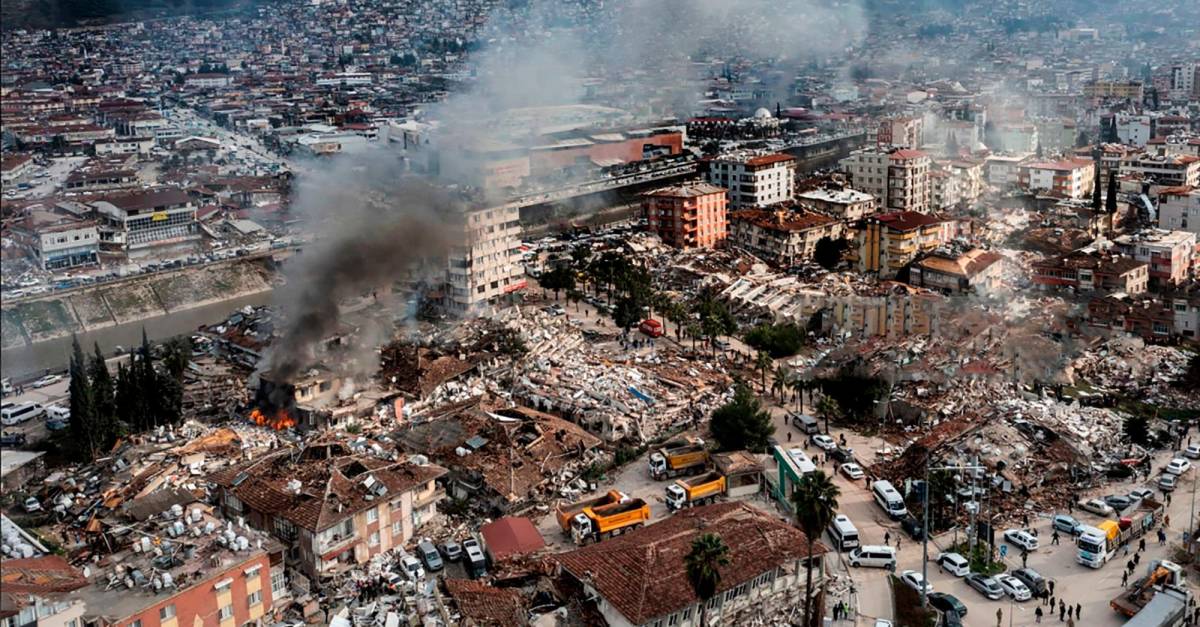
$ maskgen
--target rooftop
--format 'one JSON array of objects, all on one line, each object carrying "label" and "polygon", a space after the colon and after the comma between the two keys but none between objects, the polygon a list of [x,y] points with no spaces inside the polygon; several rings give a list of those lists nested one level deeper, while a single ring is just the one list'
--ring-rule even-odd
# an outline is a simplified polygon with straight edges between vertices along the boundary
[{"label": "rooftop", "polygon": [[978,249],[972,249],[964,254],[954,257],[935,254],[915,264],[924,269],[968,278],[976,275],[1004,258],[999,253]]},{"label": "rooftop", "polygon": [[[588,583],[633,624],[642,624],[700,602],[687,578],[685,559],[694,539],[703,533],[718,534],[730,548],[729,564],[720,568],[721,582],[718,593],[733,588],[790,561],[808,557],[807,538],[802,531],[745,503],[726,502],[681,511],[666,519],[618,537],[551,557],[575,578]],[[814,554],[823,554],[829,550],[819,542],[814,545]]]},{"label": "rooftop", "polygon": [[724,195],[726,190],[718,186],[703,182],[696,182],[684,184],[668,186],[649,191],[644,193],[645,196],[671,197],[673,198],[684,197],[688,198],[712,194],[719,194]]},{"label": "rooftop", "polygon": [[774,211],[769,210],[750,209],[733,212],[729,215],[730,222],[742,221],[751,223],[761,228],[778,231],[801,231],[824,226],[837,222],[834,218],[813,212],[801,211],[793,211],[782,209]]},{"label": "rooftop", "polygon": [[936,215],[925,214],[913,211],[902,211],[871,216],[868,220],[876,220],[893,230],[902,231],[907,231],[943,223],[945,219]]},{"label": "rooftop", "polygon": [[819,188],[797,194],[797,198],[841,204],[848,204],[869,201],[874,198],[871,194],[849,188],[837,189]]}]

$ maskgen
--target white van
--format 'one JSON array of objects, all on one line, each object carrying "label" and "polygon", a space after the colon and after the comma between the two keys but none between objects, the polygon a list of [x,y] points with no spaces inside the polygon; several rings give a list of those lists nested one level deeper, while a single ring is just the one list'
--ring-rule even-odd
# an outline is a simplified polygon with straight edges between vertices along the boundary
[{"label": "white van", "polygon": [[863,545],[851,551],[849,558],[850,565],[856,567],[869,567],[884,568],[894,572],[896,566],[895,548],[888,546]]},{"label": "white van", "polygon": [[833,542],[834,547],[839,551],[844,551],[858,547],[860,543],[858,531],[847,515],[839,514],[834,517],[827,531]]},{"label": "white van", "polygon": [[46,408],[48,419],[69,420],[70,416],[70,408],[59,405],[52,405]]},{"label": "white van", "polygon": [[897,520],[905,517],[908,513],[903,500],[899,492],[893,487],[891,483],[885,480],[877,480],[872,485],[872,492],[876,501],[881,508],[885,510],[891,518]]},{"label": "white van", "polygon": [[39,403],[28,402],[3,408],[0,412],[0,424],[7,426],[19,424],[31,419],[40,418],[45,415],[45,410]]}]

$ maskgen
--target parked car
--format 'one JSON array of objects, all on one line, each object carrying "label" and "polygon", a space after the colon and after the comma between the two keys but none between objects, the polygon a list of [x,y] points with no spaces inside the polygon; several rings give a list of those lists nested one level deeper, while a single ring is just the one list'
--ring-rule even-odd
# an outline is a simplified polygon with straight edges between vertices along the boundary
[{"label": "parked car", "polygon": [[1184,456],[1191,459],[1200,459],[1200,444],[1192,444],[1187,447],[1183,452]]},{"label": "parked car", "polygon": [[919,541],[923,540],[924,536],[924,527],[922,523],[913,516],[907,516],[900,520],[900,528],[914,540]]},{"label": "parked car", "polygon": [[1053,528],[1073,536],[1078,536],[1083,525],[1076,519],[1072,516],[1064,514],[1058,514],[1053,517],[1052,524]]},{"label": "parked car", "polygon": [[33,513],[42,511],[42,507],[37,498],[31,496],[24,500],[23,505],[24,510],[28,513]]},{"label": "parked car", "polygon": [[461,546],[455,541],[451,540],[442,544],[440,549],[442,554],[447,561],[454,562],[458,561],[461,558],[462,552]]},{"label": "parked car", "polygon": [[835,461],[835,463],[851,463],[854,459],[852,449],[838,447],[829,452],[829,457]]},{"label": "parked car", "polygon": [[855,463],[849,462],[841,464],[840,470],[843,475],[852,480],[858,480],[864,478],[864,473],[861,467]]},{"label": "parked car", "polygon": [[56,375],[47,375],[36,380],[30,385],[34,388],[41,388],[49,386],[61,381],[64,378],[60,375],[54,374]]},{"label": "parked car", "polygon": [[1077,504],[1079,508],[1100,516],[1110,516],[1114,513],[1112,507],[1108,505],[1102,500],[1093,498],[1082,500]]},{"label": "parked car", "polygon": [[1187,459],[1181,458],[1175,458],[1170,461],[1165,470],[1168,473],[1177,475],[1181,475],[1190,470],[1191,464]]},{"label": "parked car", "polygon": [[968,560],[963,556],[955,552],[946,552],[939,555],[935,561],[939,565],[948,572],[956,576],[961,577],[965,576],[970,573],[970,568]]},{"label": "parked car", "polygon": [[904,570],[900,576],[901,581],[918,592],[924,590],[926,594],[933,592],[933,586],[925,581],[921,573],[913,570]]},{"label": "parked car", "polygon": [[1010,572],[1010,574],[1018,579],[1028,587],[1033,595],[1041,597],[1047,590],[1047,581],[1036,570],[1029,568],[1022,568]]},{"label": "parked car", "polygon": [[410,555],[405,555],[400,562],[401,569],[408,578],[414,582],[419,582],[425,578],[425,571],[418,560],[414,557]]},{"label": "parked car", "polygon": [[1034,551],[1039,547],[1038,539],[1026,530],[1020,529],[1009,529],[1004,532],[1004,539],[1011,544],[1015,545],[1027,551]]},{"label": "parked car", "polygon": [[1153,498],[1154,494],[1153,490],[1144,486],[1143,488],[1137,488],[1130,491],[1129,496],[1132,498],[1139,500],[1143,500],[1149,498]]},{"label": "parked car", "polygon": [[433,543],[428,540],[421,540],[417,546],[417,550],[427,570],[432,572],[441,570],[444,565],[440,555]]},{"label": "parked car", "polygon": [[1029,588],[1019,579],[1012,575],[1006,574],[999,574],[993,577],[1000,586],[1003,591],[1015,601],[1026,601],[1032,598],[1032,594]]},{"label": "parked car", "polygon": [[954,611],[948,611],[943,613],[941,618],[940,627],[963,627],[963,623],[959,614]]},{"label": "parked car", "polygon": [[7,432],[0,435],[0,447],[9,448],[13,448],[23,446],[27,443],[27,436],[23,433],[7,433]]},{"label": "parked car", "polygon": [[59,431],[65,429],[69,426],[69,421],[62,419],[51,419],[46,422],[46,426],[49,431]]},{"label": "parked car", "polygon": [[971,587],[982,594],[990,600],[997,600],[1004,596],[1004,592],[997,581],[992,577],[977,573],[970,573],[965,578],[966,583]]},{"label": "parked car", "polygon": [[827,435],[822,434],[812,435],[811,442],[822,450],[828,451],[832,451],[837,448],[837,444],[833,438]]},{"label": "parked car", "polygon": [[1173,491],[1177,487],[1178,481],[1178,476],[1173,474],[1165,473],[1159,477],[1158,486],[1162,491],[1167,492]]},{"label": "parked car", "polygon": [[946,593],[935,592],[927,595],[928,600],[930,605],[936,609],[943,612],[956,612],[959,617],[967,616],[968,611],[967,607],[956,597],[950,594]]},{"label": "parked car", "polygon": [[1133,499],[1126,495],[1109,495],[1104,498],[1105,503],[1112,507],[1115,511],[1120,512],[1132,505]]}]

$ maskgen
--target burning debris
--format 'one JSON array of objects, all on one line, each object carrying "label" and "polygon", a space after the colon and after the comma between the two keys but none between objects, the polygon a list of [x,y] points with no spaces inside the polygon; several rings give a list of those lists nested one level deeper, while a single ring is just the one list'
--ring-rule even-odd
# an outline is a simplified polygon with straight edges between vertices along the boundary
[{"label": "burning debris", "polygon": [[265,413],[256,407],[250,413],[249,417],[252,422],[259,426],[267,426],[274,430],[279,431],[295,427],[297,423],[291,416],[286,409],[280,408],[275,410],[270,413]]}]

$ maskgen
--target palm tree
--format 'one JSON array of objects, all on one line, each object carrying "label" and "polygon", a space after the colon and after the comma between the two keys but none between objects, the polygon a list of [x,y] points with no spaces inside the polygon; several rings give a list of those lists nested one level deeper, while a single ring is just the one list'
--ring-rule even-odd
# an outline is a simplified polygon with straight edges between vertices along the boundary
[{"label": "palm tree", "polygon": [[838,507],[839,489],[823,471],[817,470],[804,475],[796,485],[790,497],[797,525],[806,535],[810,563],[807,570],[805,604],[805,622],[811,626],[818,624],[812,612],[812,569],[811,558],[816,540],[832,520]]},{"label": "palm tree", "polygon": [[781,404],[786,403],[786,393],[790,386],[790,382],[793,375],[789,368],[785,365],[780,365],[775,368],[773,375],[772,391],[779,396]]},{"label": "palm tree", "polygon": [[817,413],[824,419],[825,425],[825,433],[828,434],[830,432],[829,425],[831,419],[836,418],[840,418],[842,414],[842,410],[836,400],[831,397],[826,395],[821,398],[817,405]]},{"label": "palm tree", "polygon": [[803,413],[804,405],[804,392],[807,388],[808,382],[798,376],[794,376],[790,383],[790,387],[793,394],[793,400],[797,402],[799,413]]},{"label": "palm tree", "polygon": [[700,602],[699,625],[704,627],[707,602],[715,595],[721,581],[720,567],[729,564],[730,549],[717,534],[708,533],[695,538],[692,543],[690,552],[684,557],[688,579]]},{"label": "palm tree", "polygon": [[766,352],[760,351],[756,354],[755,362],[755,366],[760,372],[763,392],[766,393],[767,389],[766,379],[767,373],[773,364],[773,361],[770,356]]}]

